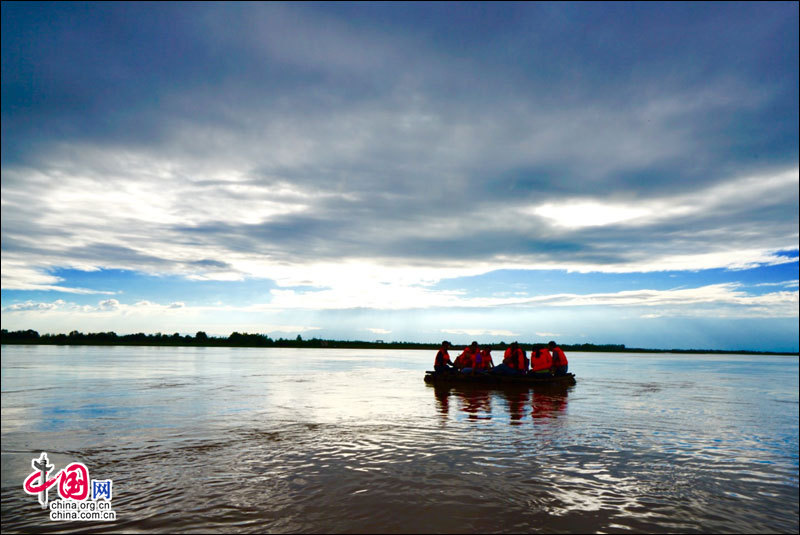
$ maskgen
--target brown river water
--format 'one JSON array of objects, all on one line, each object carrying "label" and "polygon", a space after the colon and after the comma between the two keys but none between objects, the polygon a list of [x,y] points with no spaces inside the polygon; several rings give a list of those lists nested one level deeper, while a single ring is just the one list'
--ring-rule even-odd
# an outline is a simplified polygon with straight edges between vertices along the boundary
[{"label": "brown river water", "polygon": [[[424,371],[432,366],[435,351],[212,348],[2,346],[2,532],[332,532],[365,533],[424,532],[447,533],[567,532],[578,533],[798,533],[798,357],[779,356],[568,353],[578,384],[564,388],[435,388],[423,382]],[[76,461],[85,464],[92,479],[113,481],[113,522],[54,520],[22,486],[43,451],[57,471]],[[48,493],[51,504],[60,498],[55,486]]]}]

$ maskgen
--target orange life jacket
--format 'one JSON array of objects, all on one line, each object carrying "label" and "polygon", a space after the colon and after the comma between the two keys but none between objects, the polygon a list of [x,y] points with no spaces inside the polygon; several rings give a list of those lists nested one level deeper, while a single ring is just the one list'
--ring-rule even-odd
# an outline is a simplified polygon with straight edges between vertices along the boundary
[{"label": "orange life jacket", "polygon": [[560,347],[556,346],[556,347],[552,349],[553,355],[553,364],[556,366],[567,366],[568,364],[567,358],[563,351]]},{"label": "orange life jacket", "polygon": [[462,369],[465,368],[470,368],[475,366],[475,352],[472,351],[470,347],[466,347],[463,351],[456,359],[455,366]]},{"label": "orange life jacket", "polygon": [[528,366],[528,359],[526,358],[524,350],[518,347],[512,356],[512,348],[510,347],[505,350],[503,362],[510,367],[517,370],[526,371]]},{"label": "orange life jacket", "polygon": [[476,362],[476,368],[480,370],[486,370],[490,369],[493,365],[492,357],[489,351],[484,350],[479,352],[479,358],[480,362]]},{"label": "orange life jacket", "polygon": [[537,351],[532,351],[531,360],[531,370],[534,372],[549,370],[553,364],[553,358],[549,351],[545,348],[541,348]]},{"label": "orange life jacket", "polygon": [[510,367],[515,368],[514,359],[511,354],[512,349],[510,347],[505,350],[504,355],[503,364],[505,364]]},{"label": "orange life jacket", "polygon": [[434,366],[441,366],[447,364],[452,364],[450,360],[450,356],[446,350],[440,350],[435,357],[435,361]]}]

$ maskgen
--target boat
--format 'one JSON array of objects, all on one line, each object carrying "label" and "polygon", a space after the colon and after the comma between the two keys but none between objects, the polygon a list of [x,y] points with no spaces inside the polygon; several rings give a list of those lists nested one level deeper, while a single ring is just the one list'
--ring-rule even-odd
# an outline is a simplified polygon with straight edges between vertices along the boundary
[{"label": "boat", "polygon": [[426,371],[424,381],[429,384],[439,385],[452,384],[464,384],[497,385],[501,386],[510,385],[541,386],[563,386],[574,385],[576,382],[575,376],[572,372],[559,376],[536,377],[531,375],[517,376],[513,376],[485,373],[472,375],[455,372],[443,373],[437,373],[433,371]]}]

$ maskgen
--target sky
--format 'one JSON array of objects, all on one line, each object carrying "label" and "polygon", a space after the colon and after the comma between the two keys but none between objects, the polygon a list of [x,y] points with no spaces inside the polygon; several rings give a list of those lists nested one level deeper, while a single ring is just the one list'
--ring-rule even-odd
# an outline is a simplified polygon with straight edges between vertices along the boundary
[{"label": "sky", "polygon": [[798,351],[798,3],[782,3],[242,3],[2,3],[2,328],[46,333],[99,331],[227,335],[234,331],[285,337],[467,343],[509,341],[614,344],[651,348]]}]

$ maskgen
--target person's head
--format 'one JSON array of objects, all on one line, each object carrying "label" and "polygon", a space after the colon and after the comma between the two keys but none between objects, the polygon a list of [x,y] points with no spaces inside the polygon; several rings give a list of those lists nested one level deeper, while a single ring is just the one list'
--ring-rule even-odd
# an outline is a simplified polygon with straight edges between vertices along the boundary
[{"label": "person's head", "polygon": [[557,345],[555,341],[549,341],[548,346],[551,349],[555,348]]},{"label": "person's head", "polygon": [[447,349],[451,346],[450,342],[445,340],[445,341],[442,342],[442,348]]},{"label": "person's head", "polygon": [[519,345],[517,341],[515,341],[511,343],[510,347],[513,349],[519,348],[518,347]]},{"label": "person's head", "polygon": [[485,346],[484,352],[488,354],[491,352],[491,347],[487,346],[486,348]]},{"label": "person's head", "polygon": [[475,349],[479,346],[478,345],[477,341],[473,341],[470,345],[473,349]]}]

